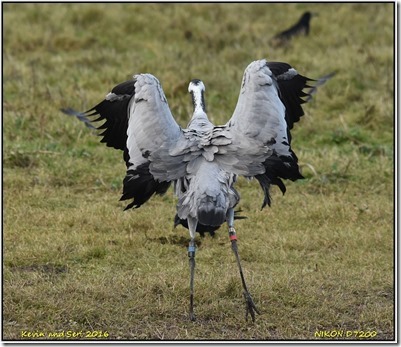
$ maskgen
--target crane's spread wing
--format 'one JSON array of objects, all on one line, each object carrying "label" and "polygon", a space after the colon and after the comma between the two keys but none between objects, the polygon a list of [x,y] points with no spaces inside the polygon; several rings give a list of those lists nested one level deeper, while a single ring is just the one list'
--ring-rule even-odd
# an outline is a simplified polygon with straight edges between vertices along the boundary
[{"label": "crane's spread wing", "polygon": [[[241,148],[241,143],[252,139],[261,152],[265,149],[265,154],[255,160],[260,163],[254,163],[253,168],[250,167],[246,176],[252,176],[258,179],[265,194],[263,205],[270,204],[269,188],[271,184],[278,185],[282,192],[285,193],[285,186],[281,179],[295,180],[303,178],[299,170],[297,157],[291,148],[291,137],[290,130],[304,113],[301,105],[309,100],[319,85],[332,76],[330,74],[319,80],[313,87],[307,83],[315,81],[301,75],[288,64],[277,62],[266,62],[266,60],[260,60],[252,63],[248,66],[244,73],[238,102],[232,117],[226,126],[232,134],[232,142]],[[246,156],[248,161],[250,156]]]},{"label": "crane's spread wing", "polygon": [[[159,82],[153,75],[147,74],[135,75],[133,80],[124,82],[113,88],[103,101],[91,109],[81,114],[71,109],[62,109],[64,113],[76,116],[87,124],[105,121],[95,129],[103,130],[99,134],[106,145],[113,148],[123,150],[127,168],[127,173],[123,183],[123,192],[121,200],[134,199],[126,208],[139,207],[144,203],[154,194],[164,194],[170,186],[171,180],[161,161],[166,159],[169,166],[182,167],[178,164],[181,158],[168,156],[169,148],[183,137],[181,129],[174,119],[169,108],[165,95]],[[157,160],[158,170],[152,171],[151,166]]]}]

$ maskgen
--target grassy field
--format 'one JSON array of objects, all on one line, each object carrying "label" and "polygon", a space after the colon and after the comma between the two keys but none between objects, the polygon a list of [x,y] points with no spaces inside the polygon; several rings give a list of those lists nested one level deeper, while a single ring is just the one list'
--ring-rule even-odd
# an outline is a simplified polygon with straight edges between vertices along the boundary
[{"label": "grassy field", "polygon": [[[394,4],[326,4],[304,3],[278,4],[29,4],[3,4],[3,340],[77,339],[114,340],[394,340],[394,321]],[[83,111],[98,103],[114,85],[132,77],[133,73],[149,72],[159,77],[174,115],[183,127],[188,122],[192,108],[186,86],[193,77],[205,81],[209,117],[219,125],[229,120],[238,96],[243,71],[251,61],[265,57],[269,60],[289,62],[302,74],[315,78],[335,70],[338,74],[319,90],[313,102],[305,106],[306,114],[293,130],[293,148],[299,158],[306,180],[288,183],[285,197],[274,187],[272,208],[260,211],[263,195],[257,182],[239,181],[240,205],[248,219],[237,222],[239,251],[248,285],[261,314],[254,323],[246,322],[241,284],[225,227],[213,237],[199,238],[195,287],[196,322],[188,321],[189,271],[186,247],[190,236],[185,228],[172,229],[176,201],[171,191],[136,210],[123,212],[125,204],[119,202],[125,168],[121,153],[104,146],[83,124],[60,113],[59,108],[70,106]],[[271,37],[297,20],[306,9],[320,14],[312,19],[310,37],[298,37],[286,48],[273,48],[268,44]]]}]

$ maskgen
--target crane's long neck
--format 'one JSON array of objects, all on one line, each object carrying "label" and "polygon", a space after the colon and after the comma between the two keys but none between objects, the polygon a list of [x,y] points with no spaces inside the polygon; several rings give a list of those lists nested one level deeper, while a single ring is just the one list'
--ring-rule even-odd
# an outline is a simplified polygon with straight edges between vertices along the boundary
[{"label": "crane's long neck", "polygon": [[189,124],[189,127],[193,128],[197,127],[204,128],[208,128],[213,125],[209,120],[206,113],[206,107],[204,95],[205,87],[202,81],[198,80],[191,80],[189,87],[189,92],[191,93],[194,110],[193,115]]},{"label": "crane's long neck", "polygon": [[190,88],[190,92],[192,97],[192,101],[194,109],[194,113],[205,113],[206,115],[206,106],[204,96],[205,89],[203,83],[199,80],[193,80],[191,83]]}]

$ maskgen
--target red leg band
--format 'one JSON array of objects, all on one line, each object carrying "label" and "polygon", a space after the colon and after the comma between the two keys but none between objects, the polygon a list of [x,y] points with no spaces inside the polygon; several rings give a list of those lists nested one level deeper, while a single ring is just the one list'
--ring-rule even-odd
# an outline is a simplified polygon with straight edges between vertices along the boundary
[{"label": "red leg band", "polygon": [[237,240],[237,238],[236,234],[232,234],[234,235],[229,235],[230,240],[233,240],[231,241],[236,240]]}]

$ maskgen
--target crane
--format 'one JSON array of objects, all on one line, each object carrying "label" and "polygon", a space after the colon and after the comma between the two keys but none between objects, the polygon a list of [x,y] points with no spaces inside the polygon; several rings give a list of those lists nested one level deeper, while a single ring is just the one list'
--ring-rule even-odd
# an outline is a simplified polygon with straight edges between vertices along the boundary
[{"label": "crane", "polygon": [[[239,202],[240,196],[235,187],[238,176],[257,179],[264,193],[262,208],[271,204],[270,187],[276,184],[284,194],[286,187],[281,179],[294,180],[303,178],[299,170],[298,159],[291,147],[291,129],[304,113],[301,104],[309,101],[319,85],[323,84],[332,74],[313,80],[301,75],[290,64],[279,62],[268,62],[264,59],[252,62],[245,70],[237,104],[230,120],[224,125],[216,126],[209,120],[206,110],[204,82],[194,78],[189,84],[188,90],[192,98],[193,113],[187,128],[181,128],[174,119],[161,85],[157,78],[150,74],[136,74],[133,78],[114,87],[101,102],[86,112],[78,112],[70,108],[61,109],[64,113],[75,116],[89,126],[100,130],[101,141],[108,146],[122,151],[127,168],[121,200],[131,200],[125,209],[138,208],[156,194],[163,195],[173,183],[175,193],[178,199],[175,220],[176,225],[181,224],[189,229],[188,253],[190,270],[189,318],[195,321],[194,306],[194,281],[196,248],[195,239],[196,231],[213,233],[220,226],[227,223],[229,237],[239,270],[246,306],[246,321],[250,315],[254,322],[256,314],[260,314],[247,287],[241,265],[234,222],[237,218],[234,209]],[[103,120],[100,126],[92,125]]]}]

